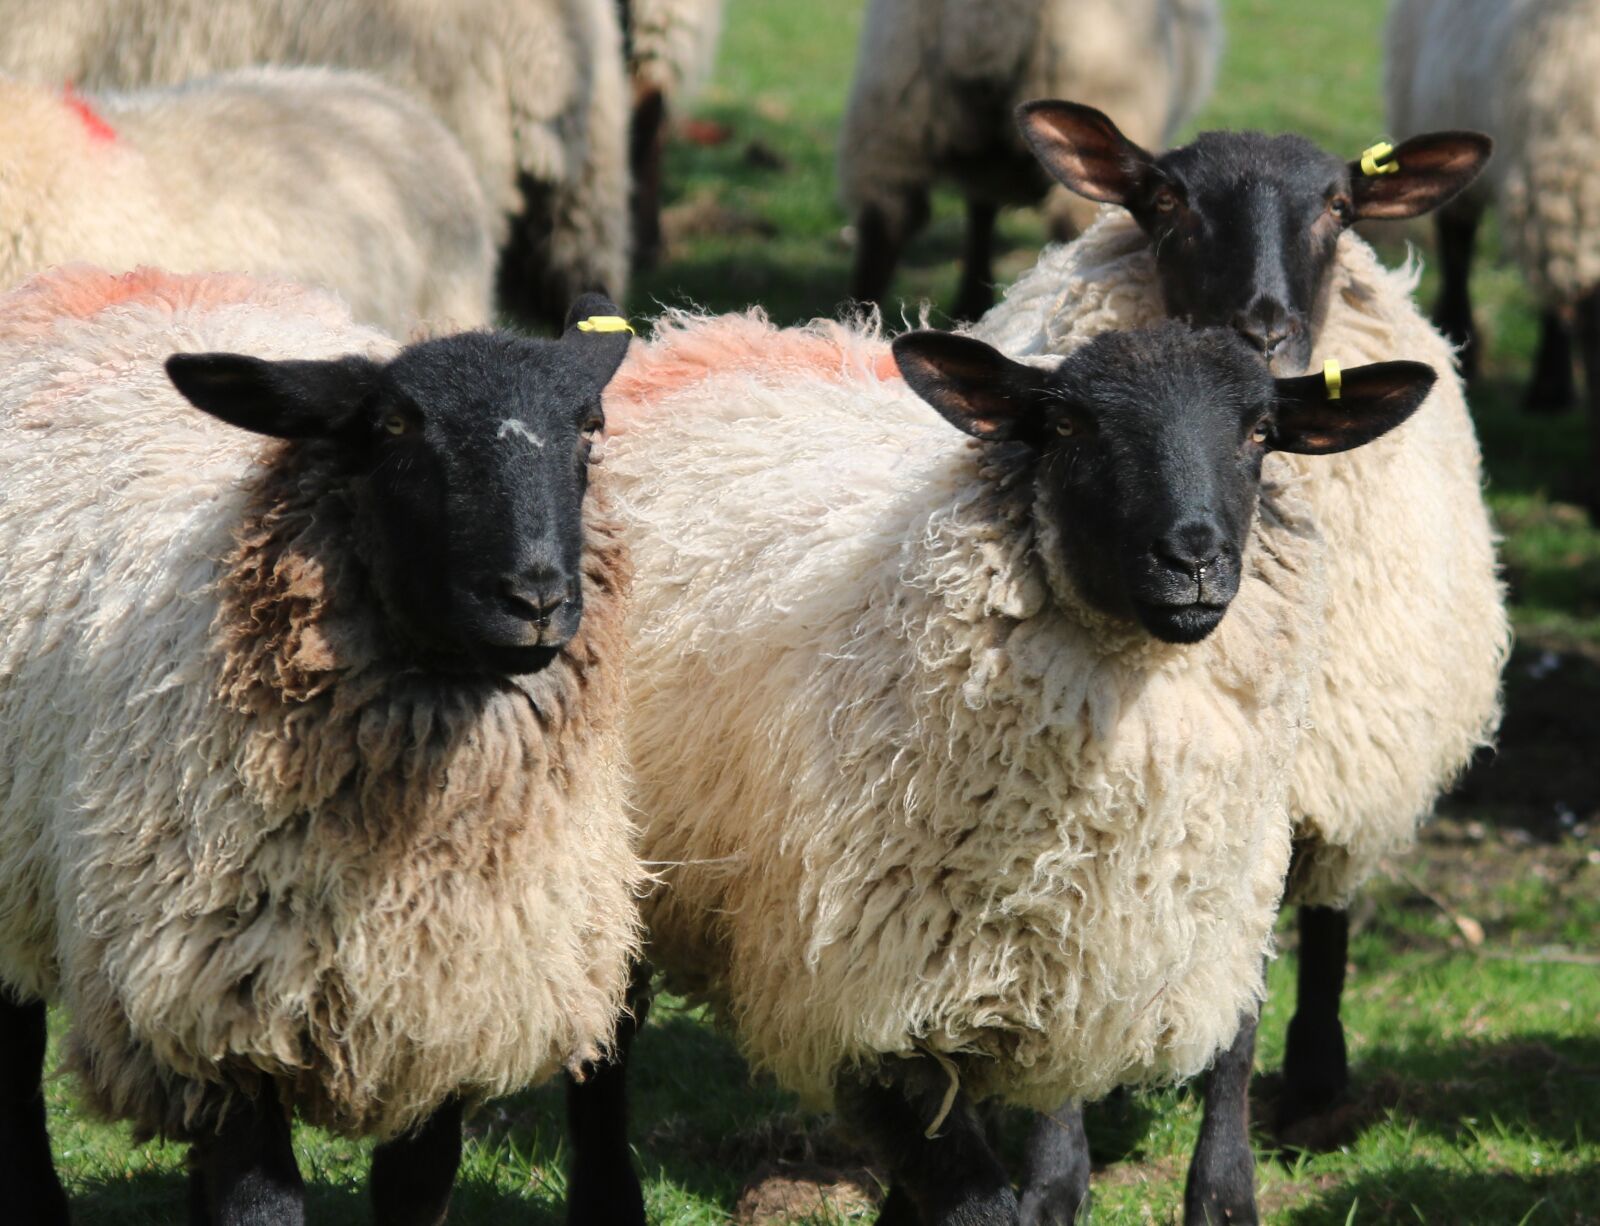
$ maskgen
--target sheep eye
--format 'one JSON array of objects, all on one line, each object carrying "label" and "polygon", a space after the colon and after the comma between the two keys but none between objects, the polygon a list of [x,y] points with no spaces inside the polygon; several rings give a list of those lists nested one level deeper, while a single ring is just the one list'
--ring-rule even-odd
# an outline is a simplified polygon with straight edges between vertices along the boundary
[{"label": "sheep eye", "polygon": [[1078,433],[1078,429],[1076,423],[1070,418],[1064,418],[1058,421],[1055,427],[1057,434],[1063,437],[1075,437]]},{"label": "sheep eye", "polygon": [[1270,437],[1270,422],[1263,418],[1253,429],[1250,436],[1252,442],[1265,445]]},{"label": "sheep eye", "polygon": [[398,413],[392,413],[384,417],[382,424],[383,428],[388,434],[397,436],[409,433],[412,428],[411,422],[403,415]]},{"label": "sheep eye", "polygon": [[597,415],[588,418],[580,430],[586,441],[593,442],[604,430],[604,420]]},{"label": "sheep eye", "polygon": [[1156,210],[1161,213],[1170,213],[1175,209],[1178,203],[1176,195],[1168,188],[1160,188],[1155,196],[1153,203]]},{"label": "sheep eye", "polygon": [[1351,201],[1346,196],[1335,196],[1329,203],[1328,208],[1330,212],[1342,222],[1348,222],[1352,219],[1353,209]]}]

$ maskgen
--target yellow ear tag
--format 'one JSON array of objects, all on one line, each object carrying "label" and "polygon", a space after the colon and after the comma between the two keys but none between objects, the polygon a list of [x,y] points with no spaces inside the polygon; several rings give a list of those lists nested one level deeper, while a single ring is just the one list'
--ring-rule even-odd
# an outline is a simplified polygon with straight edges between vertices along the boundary
[{"label": "yellow ear tag", "polygon": [[1323,373],[1329,401],[1340,400],[1342,392],[1342,374],[1340,366],[1336,360],[1330,359],[1324,361]]},{"label": "yellow ear tag", "polygon": [[631,333],[636,332],[624,317],[617,316],[593,316],[579,322],[576,326],[580,331],[587,332],[613,333],[625,331]]},{"label": "yellow ear tag", "polygon": [[1373,176],[1395,173],[1400,169],[1398,161],[1383,161],[1394,153],[1394,148],[1389,142],[1379,142],[1364,150],[1360,157],[1360,165],[1364,175]]}]

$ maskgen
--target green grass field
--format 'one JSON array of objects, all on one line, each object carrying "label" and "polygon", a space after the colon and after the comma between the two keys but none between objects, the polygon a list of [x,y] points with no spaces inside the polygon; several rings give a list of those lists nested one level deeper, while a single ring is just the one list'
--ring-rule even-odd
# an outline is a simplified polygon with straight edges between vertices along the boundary
[{"label": "green grass field", "polygon": [[[1357,905],[1346,1013],[1355,1081],[1352,1099],[1296,1152],[1277,1151],[1266,1130],[1258,1132],[1258,1179],[1266,1221],[1297,1224],[1394,1223],[1600,1223],[1600,771],[1600,533],[1569,500],[1583,475],[1580,419],[1526,419],[1515,408],[1534,340],[1534,317],[1514,270],[1485,263],[1476,283],[1487,342],[1485,380],[1472,399],[1490,463],[1490,496],[1502,527],[1520,642],[1508,679],[1508,718],[1500,755],[1475,769],[1415,856]],[[784,323],[834,311],[845,291],[850,251],[833,193],[832,156],[864,0],[733,0],[719,71],[697,114],[727,128],[720,143],[677,141],[670,152],[670,246],[663,267],[636,285],[629,308],[635,316],[687,300],[715,310],[762,303]],[[667,999],[653,1013],[636,1058],[635,1134],[653,1219],[670,1226],[765,1221],[751,1206],[822,1196],[831,1207],[791,1221],[870,1221],[875,1182],[824,1118],[805,1115],[772,1086],[753,1081],[731,1046],[697,1013]],[[1378,89],[1382,0],[1225,0],[1229,47],[1215,98],[1202,125],[1296,129],[1352,154],[1383,133]],[[486,1108],[475,1120],[451,1221],[464,1224],[562,1222],[564,1152],[560,1090],[547,1087]],[[1092,1112],[1096,1223],[1176,1222],[1199,1104],[1182,1090],[1101,1105]],[[182,1220],[182,1152],[174,1146],[133,1147],[122,1130],[86,1123],[63,1080],[49,1090],[56,1152],[82,1226],[133,1226]],[[364,1221],[367,1148],[302,1129],[297,1140],[316,1222]],[[909,302],[951,300],[961,228],[959,201],[942,198],[895,287]],[[1258,1114],[1268,1119],[1295,975],[1292,928],[1286,928],[1260,1036]],[[1019,212],[1004,219],[1004,278],[1028,267],[1043,236],[1037,217]],[[1382,246],[1392,260],[1405,254],[1392,236]]]}]

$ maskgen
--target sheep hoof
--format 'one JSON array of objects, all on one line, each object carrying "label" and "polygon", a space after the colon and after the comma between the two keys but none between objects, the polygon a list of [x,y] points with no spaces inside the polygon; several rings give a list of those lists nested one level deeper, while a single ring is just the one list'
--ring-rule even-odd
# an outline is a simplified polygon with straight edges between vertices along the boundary
[{"label": "sheep hoof", "polygon": [[1087,1184],[1074,1181],[1052,1183],[1026,1188],[1021,1201],[1021,1226],[1072,1226],[1089,1220],[1090,1193]]}]

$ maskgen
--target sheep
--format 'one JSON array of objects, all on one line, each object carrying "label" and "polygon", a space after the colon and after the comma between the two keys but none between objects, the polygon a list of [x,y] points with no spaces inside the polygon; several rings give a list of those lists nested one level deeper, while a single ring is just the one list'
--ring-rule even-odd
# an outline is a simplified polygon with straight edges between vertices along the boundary
[{"label": "sheep", "polygon": [[659,257],[662,239],[660,217],[663,146],[669,109],[685,100],[709,76],[721,30],[724,0],[617,0],[632,87],[633,107],[630,128],[630,168],[633,186],[632,227],[634,266],[641,269],[654,266]]},{"label": "sheep", "polygon": [[369,77],[322,69],[254,69],[167,89],[91,99],[0,76],[0,228],[9,238],[0,255],[0,287],[10,287],[49,266],[81,260],[122,272],[144,263],[180,273],[230,269],[327,285],[344,295],[358,318],[402,336],[421,320],[442,320],[464,328],[488,324],[492,308],[493,251],[487,213],[475,174],[453,137],[421,106]]},{"label": "sheep", "polygon": [[[1459,378],[1449,373],[1413,422],[1374,446],[1324,464],[1293,462],[1332,549],[1328,652],[1313,686],[1310,733],[1300,743],[1291,805],[1297,849],[1285,900],[1301,906],[1300,997],[1286,1052],[1279,1127],[1327,1106],[1342,1092],[1349,1076],[1338,1007],[1344,972],[1347,901],[1387,859],[1413,846],[1418,824],[1499,722],[1499,678],[1510,646],[1476,439]],[[1101,331],[1140,326],[1174,313],[1204,324],[1233,324],[1283,376],[1333,357],[1346,362],[1401,352],[1449,372],[1452,348],[1414,309],[1415,267],[1390,273],[1347,227],[1358,219],[1411,217],[1447,201],[1471,182],[1490,154],[1481,134],[1450,132],[1417,136],[1394,151],[1395,172],[1367,176],[1358,161],[1346,165],[1300,137],[1218,132],[1156,158],[1128,141],[1103,113],[1073,103],[1040,102],[1024,108],[1020,119],[1033,146],[1058,180],[1094,199],[1117,205],[1075,244],[1048,250],[973,333],[1013,355],[1064,353]],[[1253,1195],[1229,1170],[1250,1161],[1242,1128],[1244,1077],[1222,1070],[1232,1101],[1208,1093],[1207,1130],[1215,1119],[1239,1143],[1231,1149],[1203,1130],[1190,1185],[1192,1219],[1204,1221],[1202,1201],[1226,1185],[1231,1221],[1254,1220]],[[1213,241],[1189,241],[1203,229]]]},{"label": "sheep", "polygon": [[1268,450],[1333,451],[1374,437],[1404,418],[1424,396],[1433,372],[1407,361],[1345,371],[1342,410],[1330,411],[1322,376],[1274,381],[1232,333],[1165,327],[1097,338],[1060,363],[1021,366],[971,338],[919,331],[893,344],[901,379],[885,377],[878,337],[840,325],[793,333],[738,319],[668,321],[614,382],[608,463],[640,572],[631,622],[629,756],[635,771],[643,856],[662,867],[662,886],[644,901],[650,956],[681,986],[714,1003],[750,1062],[808,1101],[837,1107],[873,1144],[927,1223],[970,1194],[968,1224],[1015,1221],[1016,1201],[969,1113],[972,1096],[1040,1105],[1134,1080],[1180,1079],[1200,1069],[1255,1007],[1290,849],[1286,791],[1321,640],[1322,544]]},{"label": "sheep", "polygon": [[137,88],[260,63],[293,63],[365,70],[429,105],[461,142],[477,171],[494,222],[493,239],[500,252],[496,287],[501,308],[523,321],[559,330],[568,303],[580,293],[599,287],[618,297],[625,293],[628,267],[627,117],[619,30],[610,0],[199,0],[0,0],[0,69],[55,86],[67,80],[89,89]]},{"label": "sheep", "polygon": [[[1526,402],[1531,411],[1565,411],[1574,399],[1573,362],[1567,320],[1575,317],[1590,406],[1592,457],[1600,462],[1600,103],[1593,84],[1600,69],[1600,4],[1593,0],[1453,0],[1448,5],[1424,0],[1397,0],[1390,11],[1386,33],[1385,82],[1390,125],[1399,135],[1442,124],[1478,127],[1494,133],[1500,150],[1491,176],[1438,215],[1436,223],[1442,282],[1434,319],[1461,346],[1470,372],[1476,368],[1477,346],[1468,291],[1475,234],[1483,211],[1492,201],[1498,210],[1505,243],[1542,307],[1541,338]],[[1600,511],[1600,485],[1586,490],[1592,506]]]},{"label": "sheep", "polygon": [[[639,867],[627,810],[621,722],[624,618],[632,565],[588,453],[603,423],[600,395],[629,338],[582,322],[557,341],[477,331],[399,347],[322,291],[234,275],[110,274],[81,265],[50,271],[0,299],[0,558],[0,1030],[38,1039],[9,1046],[5,1133],[27,1141],[0,1154],[9,1203],[38,1207],[30,1221],[65,1221],[37,1101],[46,999],[63,1002],[73,1020],[65,1057],[93,1111],[195,1146],[196,1198],[213,1223],[302,1220],[287,1112],[343,1134],[379,1137],[372,1184],[380,1223],[438,1221],[448,1200],[462,1101],[509,1091],[597,1057],[609,1042],[638,940]],[[574,306],[575,322],[616,310],[594,294]]]},{"label": "sheep", "polygon": [[[992,240],[998,207],[1044,199],[1048,185],[1009,122],[1014,105],[1037,96],[1078,96],[1123,116],[1138,140],[1164,145],[1194,115],[1209,94],[1220,54],[1221,28],[1217,0],[1007,0],[979,5],[957,0],[872,0],[867,12],[838,154],[840,197],[857,230],[851,294],[861,302],[883,303],[901,250],[927,220],[929,187],[941,179],[954,179],[966,197],[967,228],[961,281],[953,312],[957,319],[975,319],[993,303]],[[1082,210],[1069,194],[1054,187],[1047,206],[1055,236],[1065,238],[1082,223]]]}]

